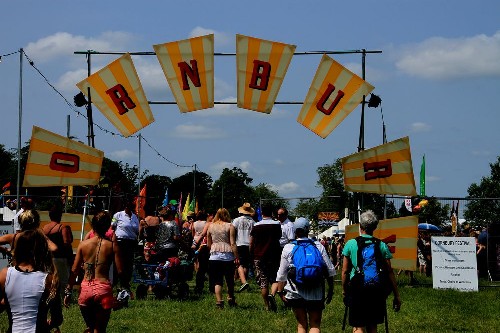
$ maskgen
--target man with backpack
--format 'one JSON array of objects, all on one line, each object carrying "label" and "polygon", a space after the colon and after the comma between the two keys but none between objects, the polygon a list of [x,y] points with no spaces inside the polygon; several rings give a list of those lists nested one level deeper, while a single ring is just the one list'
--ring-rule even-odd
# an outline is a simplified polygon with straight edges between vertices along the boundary
[{"label": "man with backpack", "polygon": [[353,332],[377,332],[377,325],[386,321],[386,330],[388,330],[387,319],[386,300],[390,293],[394,292],[393,309],[399,312],[401,301],[390,260],[392,256],[387,245],[372,235],[378,225],[378,220],[373,211],[369,210],[360,215],[359,230],[360,236],[347,242],[343,250],[342,282],[344,302],[349,309],[349,323],[353,328]]},{"label": "man with backpack", "polygon": [[[309,227],[310,225],[308,220],[304,218],[297,218],[294,223],[295,234],[296,240],[286,244],[282,251],[280,265],[277,275],[278,287],[278,292],[283,302],[292,308],[297,321],[297,332],[301,333],[310,332],[320,332],[322,314],[324,307],[324,303],[329,304],[333,296],[333,278],[336,273],[333,265],[324,246],[319,243],[308,238]],[[325,296],[325,278],[328,287],[326,299]]]}]

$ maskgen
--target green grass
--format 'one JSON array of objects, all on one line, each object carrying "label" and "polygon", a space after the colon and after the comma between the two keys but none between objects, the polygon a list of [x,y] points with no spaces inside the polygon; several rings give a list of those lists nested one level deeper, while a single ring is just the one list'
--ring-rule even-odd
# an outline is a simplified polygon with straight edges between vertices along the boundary
[{"label": "green grass", "polygon": [[[278,299],[279,313],[271,313],[263,310],[263,303],[256,285],[252,284],[250,290],[237,295],[238,308],[216,309],[213,295],[206,293],[198,298],[192,297],[187,301],[163,300],[150,299],[142,301],[132,300],[129,307],[112,313],[107,332],[147,332],[151,333],[162,332],[173,333],[177,332],[216,333],[222,332],[241,333],[270,332],[274,333],[287,332],[296,332],[296,321],[291,311],[282,308]],[[461,292],[450,290],[434,290],[430,279],[417,275],[418,286],[408,287],[408,277],[402,276],[398,277],[403,304],[400,312],[396,313],[388,309],[389,331],[394,332],[500,332],[500,320],[498,316],[500,307],[500,289],[482,281],[479,292]],[[340,283],[336,280],[334,300],[326,308],[323,314],[322,332],[341,332],[344,309],[341,298]],[[85,326],[77,305],[72,305],[70,309],[64,309],[64,322],[61,328],[61,332],[83,332]],[[7,329],[7,316],[4,312],[0,317],[0,333]],[[378,332],[384,332],[384,327],[380,324]],[[344,332],[352,331],[348,326]]]}]

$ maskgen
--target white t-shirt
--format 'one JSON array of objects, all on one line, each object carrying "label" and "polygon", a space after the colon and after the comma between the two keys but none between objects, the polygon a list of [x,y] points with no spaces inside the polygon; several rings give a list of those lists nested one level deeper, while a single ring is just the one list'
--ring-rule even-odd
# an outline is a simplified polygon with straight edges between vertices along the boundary
[{"label": "white t-shirt", "polygon": [[232,223],[236,230],[236,246],[249,246],[250,242],[250,234],[255,222],[250,216],[243,215],[234,219]]}]

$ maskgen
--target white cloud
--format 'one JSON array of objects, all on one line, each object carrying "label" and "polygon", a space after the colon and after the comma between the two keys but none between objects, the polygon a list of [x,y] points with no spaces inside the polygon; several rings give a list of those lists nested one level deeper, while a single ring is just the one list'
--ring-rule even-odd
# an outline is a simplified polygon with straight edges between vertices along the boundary
[{"label": "white cloud", "polygon": [[[370,82],[379,81],[384,78],[385,78],[386,75],[381,71],[372,67],[368,66],[365,65],[365,76],[367,81]],[[362,67],[361,63],[351,62],[342,65],[360,77],[362,77]]]},{"label": "white cloud", "polygon": [[63,74],[54,85],[61,91],[70,92],[78,92],[79,90],[76,85],[78,83],[82,80],[86,78],[88,75],[86,68],[73,71],[69,71]]},{"label": "white cloud", "polygon": [[171,95],[170,88],[164,74],[159,63],[158,62],[156,57],[147,56],[147,57],[138,56],[134,56],[134,63],[142,85],[144,90],[149,98],[149,92],[162,92],[164,97],[168,93],[170,100],[173,100],[172,93]]},{"label": "white cloud", "polygon": [[185,139],[210,139],[221,138],[225,137],[225,133],[220,129],[207,127],[202,125],[186,124],[188,125],[179,125],[169,134],[173,137]]},{"label": "white cloud", "polygon": [[431,126],[428,124],[420,122],[416,122],[416,123],[411,124],[411,132],[415,133],[428,132],[431,130]]},{"label": "white cloud", "polygon": [[500,31],[490,36],[482,34],[471,37],[450,39],[439,37],[430,38],[418,44],[406,46],[402,51],[400,58],[396,63],[397,68],[403,72],[412,76],[421,77],[427,79],[448,79],[472,77],[485,76],[500,76],[500,35]]},{"label": "white cloud", "polygon": [[137,157],[137,153],[127,149],[122,149],[124,150],[119,150],[109,153],[110,157],[114,160],[119,160],[130,159],[136,157]]},{"label": "white cloud", "polygon": [[96,37],[77,36],[66,32],[58,32],[52,35],[40,39],[34,42],[29,43],[25,48],[26,53],[36,62],[46,62],[63,57],[72,56],[75,51],[81,51],[92,50],[103,51],[124,50],[134,37],[132,34],[118,31],[107,31]]},{"label": "white cloud", "polygon": [[300,186],[297,183],[293,182],[287,182],[279,185],[269,184],[267,185],[273,190],[278,192],[279,194],[283,196],[289,194],[295,193],[298,191]]},{"label": "white cloud", "polygon": [[472,151],[472,155],[477,156],[489,156],[491,155],[491,151],[485,150],[474,150],[476,151]]},{"label": "white cloud", "polygon": [[231,161],[221,161],[211,166],[211,170],[215,172],[220,172],[225,168],[231,169],[234,167],[240,168],[240,169],[248,174],[251,168],[252,167],[250,162],[248,161],[237,162]]},{"label": "white cloud", "polygon": [[210,34],[215,34],[214,39],[216,47],[218,46],[222,46],[227,45],[233,40],[230,36],[225,33],[211,29],[205,28],[198,26],[197,26],[190,32],[189,37],[195,37],[202,36]]}]

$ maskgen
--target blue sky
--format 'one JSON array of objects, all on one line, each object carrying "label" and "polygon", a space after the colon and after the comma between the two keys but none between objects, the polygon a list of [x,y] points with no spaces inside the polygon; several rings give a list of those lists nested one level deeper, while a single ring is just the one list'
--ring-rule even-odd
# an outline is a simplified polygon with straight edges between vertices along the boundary
[{"label": "blue sky", "polygon": [[[383,54],[369,54],[366,60],[366,80],[375,86],[374,93],[382,98],[382,108],[389,141],[409,135],[417,187],[422,155],[426,155],[427,195],[442,196],[465,196],[469,185],[489,174],[489,165],[499,155],[500,119],[498,97],[500,86],[500,2],[495,0],[479,1],[317,1],[75,1],[12,1],[1,13],[0,56],[23,48],[35,65],[70,102],[78,91],[76,84],[88,74],[85,56],[73,55],[74,51],[93,49],[97,51],[153,51],[152,45],[215,32],[215,52],[235,52],[235,35],[240,34],[297,45],[297,52],[324,50],[382,50]],[[240,167],[254,179],[254,184],[269,183],[284,197],[318,196],[316,168],[357,151],[361,106],[355,110],[324,140],[296,122],[300,106],[276,105],[270,116],[239,109],[232,105],[220,105],[213,109],[181,114],[175,105],[152,105],[152,111],[156,121],[140,132],[161,155],[178,164],[193,165],[217,179],[223,167]],[[87,125],[24,59],[22,142],[29,140],[33,124],[66,136],[66,116],[71,115],[71,134],[86,143]],[[17,147],[19,67],[19,54],[3,57],[0,66],[0,142],[8,148]],[[303,101],[320,60],[321,55],[293,57],[277,101]],[[133,56],[134,62],[148,99],[152,101],[174,101],[155,56]],[[95,144],[108,158],[138,164],[138,139],[124,139],[104,132],[95,127]],[[215,101],[236,101],[236,72],[235,57],[215,57]],[[174,178],[191,170],[168,163],[143,142],[140,168]],[[365,128],[365,148],[371,148],[382,143],[381,110],[366,109]],[[361,74],[361,55],[332,56],[355,73]],[[96,71],[119,56],[92,56],[92,72]],[[93,120],[102,127],[118,132],[95,107]]]}]

